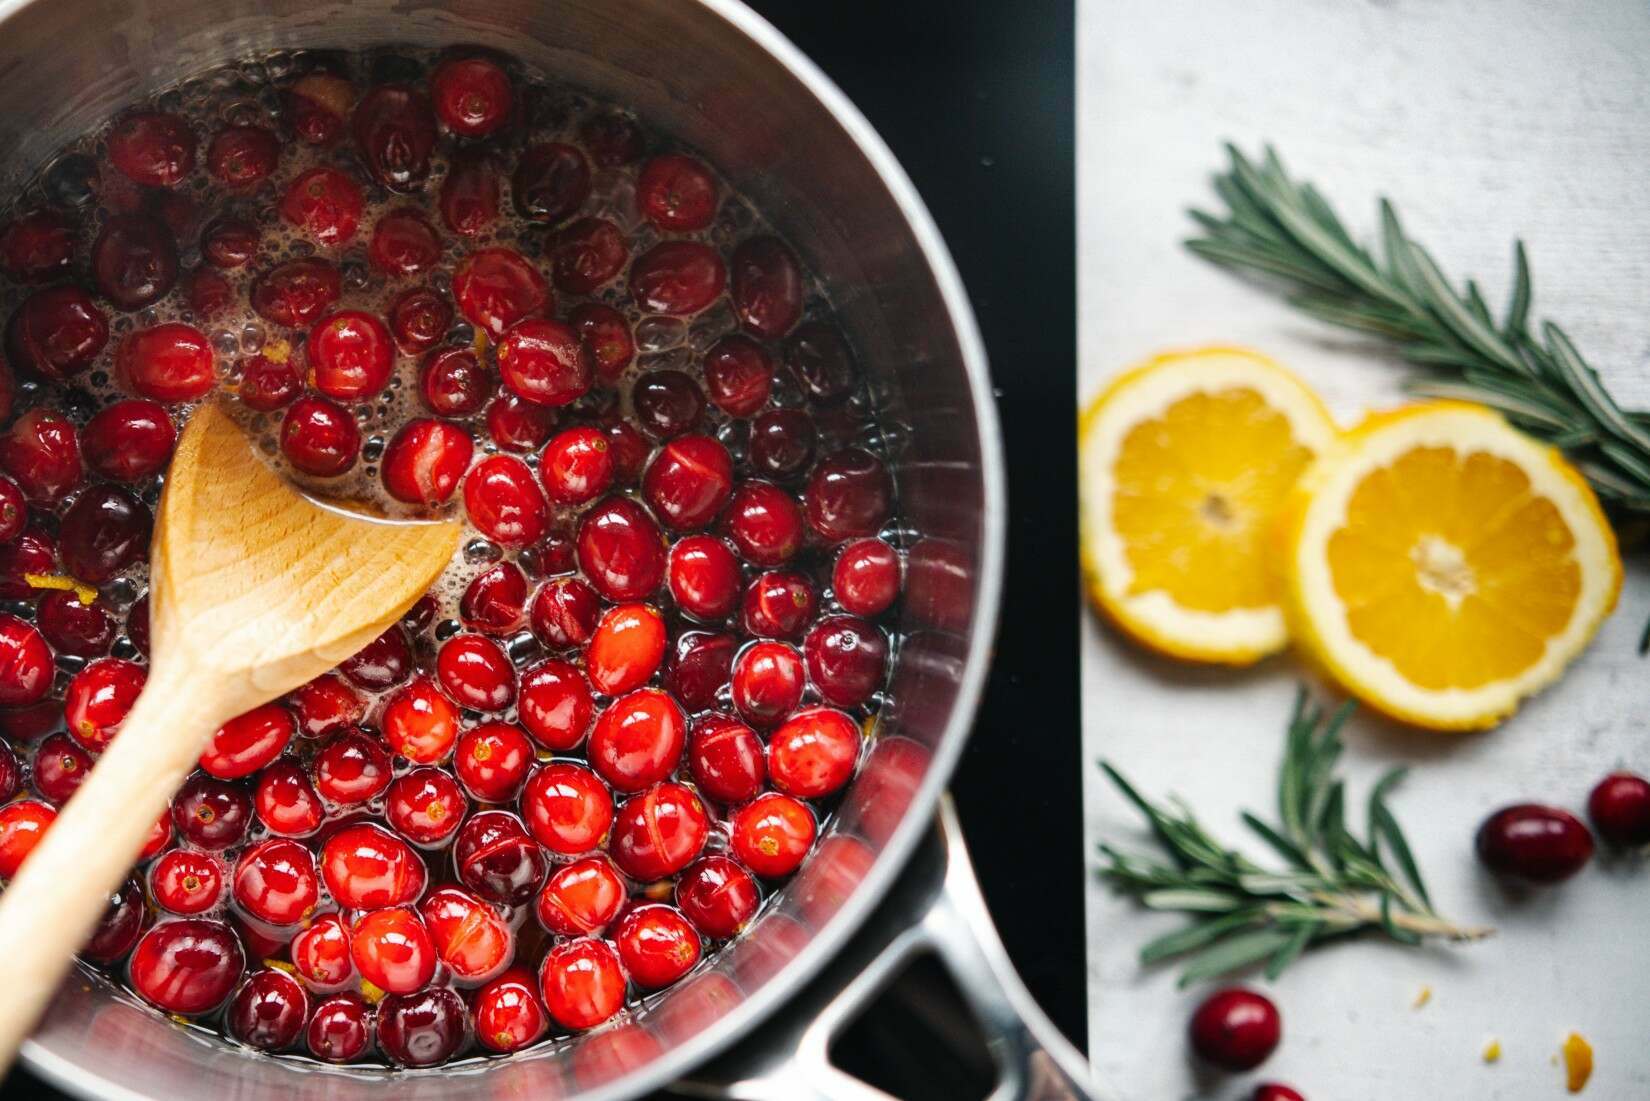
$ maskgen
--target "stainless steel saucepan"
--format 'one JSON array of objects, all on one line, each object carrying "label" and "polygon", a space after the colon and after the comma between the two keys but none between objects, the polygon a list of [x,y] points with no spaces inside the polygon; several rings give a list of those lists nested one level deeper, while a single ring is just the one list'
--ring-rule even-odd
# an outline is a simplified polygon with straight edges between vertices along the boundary
[{"label": "stainless steel saucepan", "polygon": [[[1003,570],[1005,505],[1000,443],[983,350],[965,294],[945,247],[910,182],[860,113],[775,29],[733,0],[0,0],[0,194],[12,190],[64,141],[155,90],[234,56],[291,48],[475,44],[506,50],[554,79],[634,107],[647,121],[699,149],[759,202],[827,284],[885,411],[904,514],[922,536],[912,551],[893,695],[881,735],[815,857],[747,933],[708,967],[615,1025],[544,1051],[393,1076],[397,1099],[629,1098],[674,1081],[698,1094],[794,1100],[883,1096],[828,1065],[830,1033],[912,954],[933,950],[952,972],[982,1025],[999,1072],[999,1096],[1083,1097],[1081,1061],[1032,1007],[993,933],[940,796],[972,723],[989,660]],[[22,1058],[37,1072],[73,1093],[95,1098],[378,1101],[388,1071],[328,1068],[241,1052],[134,1005],[82,975],[71,978]]]}]

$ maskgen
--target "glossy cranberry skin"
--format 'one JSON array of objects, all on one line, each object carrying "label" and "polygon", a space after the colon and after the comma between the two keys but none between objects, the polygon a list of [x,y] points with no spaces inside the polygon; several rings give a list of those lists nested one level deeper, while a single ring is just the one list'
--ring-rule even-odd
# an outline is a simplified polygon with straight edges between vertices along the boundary
[{"label": "glossy cranberry skin", "polygon": [[695,158],[681,154],[663,154],[650,159],[642,168],[636,183],[636,200],[638,212],[660,229],[667,232],[691,232],[708,227],[714,219],[718,204],[718,188],[714,177],[706,166]]},{"label": "glossy cranberry skin", "polygon": [[591,735],[588,753],[591,766],[615,791],[634,794],[672,775],[682,756],[686,738],[686,720],[680,708],[667,693],[654,689],[641,689],[617,698],[599,717]]},{"label": "glossy cranberry skin", "polygon": [[589,166],[581,152],[575,147],[561,143],[544,143],[529,148],[521,156],[512,176],[512,195],[518,212],[527,219],[552,224],[561,222],[578,210],[590,193],[591,183]]},{"label": "glossy cranberry skin", "polygon": [[860,730],[856,722],[843,712],[826,707],[810,707],[794,713],[770,737],[767,749],[767,767],[774,786],[779,791],[802,798],[821,798],[840,790],[854,774],[861,746]]},{"label": "glossy cranberry skin", "polygon": [[107,319],[87,292],[76,286],[58,286],[34,292],[19,305],[10,318],[6,331],[6,352],[13,366],[21,370],[32,371],[58,381],[65,381],[89,367],[107,342],[109,333]]},{"label": "glossy cranberry skin", "polygon": [[430,935],[416,911],[406,907],[391,907],[369,913],[357,922],[351,934],[351,958],[365,980],[392,994],[410,993],[426,985],[433,976],[438,956]]},{"label": "glossy cranberry skin", "polygon": [[431,154],[436,140],[435,119],[429,103],[421,91],[408,85],[388,84],[371,89],[358,102],[351,117],[351,128],[357,149],[373,178],[386,189],[402,193],[415,191],[429,174]]},{"label": "glossy cranberry skin", "polygon": [[551,294],[545,278],[527,259],[511,248],[493,247],[473,251],[460,262],[453,275],[453,294],[461,313],[472,324],[488,333],[495,341],[516,323],[549,307]]},{"label": "glossy cranberry skin", "polygon": [[435,229],[420,211],[410,208],[402,208],[388,212],[377,221],[368,248],[368,258],[374,267],[393,278],[414,276],[429,269],[439,262],[442,254],[442,242]]},{"label": "glossy cranberry skin", "polygon": [[1495,874],[1541,884],[1557,883],[1575,874],[1592,856],[1594,845],[1592,835],[1581,821],[1564,809],[1536,804],[1517,804],[1499,810],[1486,819],[1477,833],[1476,846],[1480,860]]},{"label": "glossy cranberry skin", "polygon": [[283,262],[255,281],[250,292],[250,302],[255,312],[272,323],[289,328],[298,328],[310,325],[341,297],[342,277],[337,266],[323,259],[309,257]]},{"label": "glossy cranberry skin", "polygon": [[316,756],[312,764],[312,773],[315,790],[327,800],[340,805],[357,805],[373,799],[385,790],[391,781],[393,767],[389,755],[377,739],[357,730],[334,737]]},{"label": "glossy cranberry skin", "polygon": [[598,377],[605,382],[616,381],[635,356],[634,340],[627,320],[616,310],[602,303],[590,302],[575,307],[568,316],[568,322],[573,325],[589,352]]},{"label": "glossy cranberry skin", "polygon": [[348,81],[333,74],[317,72],[302,77],[286,90],[283,99],[288,121],[299,138],[309,144],[326,145],[336,141],[343,132],[356,93]]},{"label": "glossy cranberry skin", "polygon": [[454,310],[446,298],[427,288],[415,287],[402,292],[392,303],[388,315],[389,328],[397,346],[402,352],[412,355],[423,353],[435,347],[448,334],[454,319]]},{"label": "glossy cranberry skin", "polygon": [[566,661],[548,660],[528,669],[521,678],[518,705],[519,720],[537,742],[549,749],[566,750],[577,746],[584,738],[594,711],[590,688],[582,672]]},{"label": "glossy cranberry skin", "polygon": [[177,431],[164,407],[156,402],[139,399],[123,399],[108,406],[94,415],[81,433],[81,450],[87,466],[100,475],[111,480],[131,483],[150,477],[164,469],[176,443]]},{"label": "glossy cranberry skin", "polygon": [[514,800],[522,788],[534,759],[533,745],[521,728],[511,723],[492,722],[470,728],[461,735],[455,752],[454,769],[466,791],[479,802],[502,803]]},{"label": "glossy cranberry skin", "polygon": [[0,806],[0,878],[9,879],[16,875],[20,867],[56,817],[56,810],[44,803],[28,799],[22,799]]},{"label": "glossy cranberry skin", "polygon": [[852,354],[841,334],[833,325],[818,321],[810,321],[799,325],[786,343],[784,353],[785,366],[810,400],[820,405],[831,405],[843,401],[852,393],[857,377],[857,371]]},{"label": "glossy cranberry skin", "polygon": [[109,159],[116,168],[135,183],[157,187],[169,187],[181,181],[194,168],[196,141],[187,121],[178,115],[149,111],[128,114],[116,122],[106,138]]},{"label": "glossy cranberry skin", "polygon": [[419,912],[432,938],[439,956],[459,982],[465,985],[479,985],[495,977],[509,965],[514,955],[515,941],[512,931],[499,914],[480,898],[460,888],[444,887],[432,892],[419,904]]},{"label": "glossy cranberry skin", "polygon": [[616,696],[638,688],[650,680],[662,661],[666,645],[666,631],[662,616],[650,605],[635,603],[614,607],[604,615],[591,639],[586,654],[586,672],[593,686],[603,695]]},{"label": "glossy cranberry skin", "polygon": [[225,923],[206,919],[185,919],[160,923],[149,930],[138,943],[129,965],[133,988],[150,1003],[167,1012],[185,1015],[203,1014],[224,1004],[245,970],[245,956],[239,940]]},{"label": "glossy cranberry skin", "polygon": [[272,703],[259,706],[231,720],[216,731],[199,761],[203,770],[220,779],[236,779],[256,773],[277,759],[296,733],[296,721],[288,709]]},{"label": "glossy cranberry skin", "polygon": [[212,909],[223,895],[224,876],[222,867],[216,859],[206,854],[186,849],[174,849],[161,856],[149,871],[151,893],[158,904],[170,912],[181,915],[196,915]]},{"label": "glossy cranberry skin", "polygon": [[470,520],[486,537],[504,546],[523,546],[536,542],[546,534],[549,524],[548,506],[529,467],[519,460],[508,456],[496,455],[480,461],[469,473],[464,482],[464,500]]},{"label": "glossy cranberry skin", "polygon": [[715,939],[729,938],[741,931],[754,916],[760,903],[760,893],[754,878],[733,860],[720,854],[703,858],[688,867],[677,881],[674,895],[676,904],[689,921],[705,936]]},{"label": "glossy cranberry skin", "polygon": [[74,221],[67,215],[50,208],[40,208],[20,215],[0,229],[0,270],[15,281],[27,283],[46,281],[67,270],[73,258],[76,227]]},{"label": "glossy cranberry skin", "polygon": [[699,933],[678,910],[669,905],[651,904],[633,908],[620,921],[614,938],[621,962],[632,981],[645,988],[657,989],[670,985],[682,977],[698,962],[702,949]]},{"label": "glossy cranberry skin", "polygon": [[815,594],[806,577],[793,571],[769,571],[757,576],[746,590],[741,605],[741,621],[747,633],[760,638],[795,638],[812,618],[816,602]]},{"label": "glossy cranberry skin", "polygon": [[505,333],[497,348],[496,358],[504,386],[524,400],[534,404],[554,407],[568,404],[584,394],[590,387],[594,372],[588,352],[574,328],[561,322],[538,318],[526,318]]},{"label": "glossy cranberry skin", "polygon": [[[26,574],[50,574],[56,571],[55,544],[51,537],[39,529],[29,528],[9,542],[0,545],[0,599],[15,600],[30,600],[38,591],[26,581]],[[0,461],[4,460],[7,437],[0,435]],[[0,690],[0,707],[11,706],[5,703],[3,690]]]},{"label": "glossy cranberry skin", "polygon": [[287,702],[299,719],[299,732],[307,737],[316,738],[331,734],[359,722],[365,713],[365,704],[357,692],[337,674],[327,673],[301,686],[288,695]]},{"label": "glossy cranberry skin", "polygon": [[847,544],[840,552],[833,567],[832,586],[837,601],[851,614],[869,618],[880,614],[893,604],[899,595],[901,578],[901,563],[896,551],[881,539],[867,538]]},{"label": "glossy cranberry skin", "polygon": [[464,1001],[452,990],[442,987],[432,987],[412,993],[393,995],[383,1000],[378,1009],[377,1031],[379,1047],[392,1062],[405,1067],[427,1067],[446,1062],[462,1047],[467,1035]]},{"label": "glossy cranberry skin", "polygon": [[616,482],[625,485],[634,484],[641,472],[650,450],[649,442],[635,427],[626,421],[615,420],[604,426],[614,457]]},{"label": "glossy cranberry skin", "polygon": [[279,212],[287,223],[304,231],[309,237],[322,246],[339,247],[351,241],[357,232],[364,206],[363,196],[359,185],[345,173],[331,167],[317,167],[302,173],[291,182],[279,205]]},{"label": "glossy cranberry skin", "polygon": [[177,249],[170,230],[160,221],[141,214],[120,214],[110,218],[93,244],[91,258],[94,279],[100,292],[119,307],[130,311],[154,302],[169,292],[176,283],[179,271]]},{"label": "glossy cranberry skin", "polygon": [[10,543],[22,534],[28,522],[27,501],[17,483],[9,478],[0,475],[0,544]]},{"label": "glossy cranberry skin", "polygon": [[623,232],[612,222],[603,218],[589,217],[575,220],[557,232],[549,246],[552,278],[557,288],[569,294],[591,294],[618,276],[629,259],[629,252]]},{"label": "glossy cranberry skin", "polygon": [[116,358],[116,369],[124,385],[140,396],[162,402],[194,401],[212,390],[215,380],[213,351],[204,334],[192,326],[176,322],[169,322],[131,332],[121,341]]},{"label": "glossy cranberry skin", "polygon": [[384,738],[398,755],[416,764],[435,764],[444,760],[450,753],[458,734],[459,714],[457,706],[445,696],[430,678],[419,676],[392,696],[384,710],[382,721]]},{"label": "glossy cranberry skin", "polygon": [[687,435],[670,440],[662,447],[648,467],[643,479],[643,493],[654,512],[670,528],[680,531],[702,528],[711,522],[730,501],[733,491],[733,462],[724,446],[711,436]]},{"label": "glossy cranberry skin", "polygon": [[470,349],[449,348],[434,352],[425,362],[420,373],[420,395],[426,407],[439,416],[459,418],[474,414],[482,408],[492,389],[491,379]]},{"label": "glossy cranberry skin", "polygon": [[720,339],[706,352],[703,366],[706,391],[711,402],[732,417],[747,417],[754,415],[766,405],[771,394],[774,370],[772,360],[766,350],[745,336],[734,334]]},{"label": "glossy cranberry skin", "polygon": [[664,782],[634,796],[621,806],[615,816],[609,852],[620,870],[635,879],[647,882],[664,879],[678,872],[700,854],[708,837],[709,821],[703,804],[690,788],[671,782]]},{"label": "glossy cranberry skin", "polygon": [[351,909],[369,909],[405,905],[414,901],[422,894],[428,877],[424,864],[415,851],[400,839],[375,825],[363,823],[343,827],[329,837],[321,848],[320,870],[328,889],[339,904]]},{"label": "glossy cranberry skin", "polygon": [[454,157],[440,190],[438,205],[444,223],[450,231],[464,237],[476,237],[487,233],[498,219],[500,200],[500,179],[492,157],[488,152],[475,150],[460,150]]},{"label": "glossy cranberry skin", "polygon": [[0,744],[0,800],[10,800],[20,789],[23,777],[22,766],[13,750],[8,746]]},{"label": "glossy cranberry skin", "polygon": [[509,635],[524,623],[527,592],[527,580],[521,569],[512,563],[503,562],[495,564],[476,576],[467,587],[460,601],[460,617],[466,626],[490,635],[498,636]]},{"label": "glossy cranberry skin", "polygon": [[549,1026],[549,1019],[538,992],[536,980],[529,971],[518,968],[509,971],[485,986],[477,993],[472,1008],[477,1042],[488,1050],[497,1053],[509,1053],[531,1045],[544,1035]]},{"label": "glossy cranberry skin", "polygon": [[32,625],[14,615],[0,614],[0,707],[20,707],[39,702],[50,690],[55,668],[51,651],[41,633]]},{"label": "glossy cranberry skin", "polygon": [[395,499],[433,509],[451,499],[468,469],[473,452],[473,441],[468,431],[444,421],[422,418],[408,421],[391,440],[382,457],[381,475],[386,491]]},{"label": "glossy cranberry skin", "polygon": [[1249,1101],[1305,1101],[1303,1095],[1291,1087],[1277,1083],[1263,1083],[1256,1086]]},{"label": "glossy cranberry skin", "polygon": [[770,236],[759,236],[743,242],[735,250],[730,261],[731,298],[736,315],[745,329],[764,339],[775,340],[784,336],[796,325],[802,314],[804,290],[800,266],[791,250],[782,241]]},{"label": "glossy cranberry skin", "polygon": [[302,393],[304,385],[296,370],[288,358],[273,359],[266,355],[260,354],[242,362],[241,379],[237,392],[244,404],[258,412],[272,412],[288,405]]},{"label": "glossy cranberry skin", "polygon": [[1231,987],[1216,991],[1201,1003],[1192,1017],[1189,1028],[1190,1041],[1197,1054],[1213,1065],[1232,1072],[1246,1071],[1259,1065],[1275,1050],[1281,1038],[1281,1017],[1275,1005],[1263,995],[1243,988]]},{"label": "glossy cranberry skin", "polygon": [[553,408],[528,402],[512,392],[500,393],[486,408],[486,421],[489,435],[496,445],[506,451],[529,452],[543,446],[550,437],[556,423],[556,413]]},{"label": "glossy cranberry skin", "polygon": [[306,348],[312,383],[322,394],[340,402],[361,402],[376,396],[388,383],[393,367],[395,351],[393,339],[386,325],[374,315],[360,311],[347,310],[334,313],[316,323],[310,333]]},{"label": "glossy cranberry skin", "polygon": [[260,244],[259,230],[254,224],[238,217],[223,216],[208,224],[201,234],[201,251],[203,259],[215,268],[231,270],[243,267],[256,255]]},{"label": "glossy cranberry skin", "polygon": [[687,317],[700,312],[721,296],[726,286],[727,272],[720,255],[711,247],[696,241],[674,240],[657,244],[635,259],[629,273],[629,292],[638,305],[649,312]]},{"label": "glossy cranberry skin", "polygon": [[714,621],[726,618],[738,603],[741,575],[738,561],[730,547],[721,539],[705,535],[697,535],[678,540],[670,549],[668,563],[668,582],[672,597],[683,611],[699,620]]},{"label": "glossy cranberry skin", "polygon": [[303,1032],[308,1012],[308,998],[298,981],[279,969],[269,968],[252,974],[236,993],[225,1014],[225,1027],[235,1039],[264,1051],[283,1051],[293,1047]]},{"label": "glossy cranberry skin", "polygon": [[93,763],[89,753],[63,731],[46,736],[36,748],[33,760],[32,777],[35,789],[45,799],[55,805],[62,805],[79,787]]},{"label": "glossy cranberry skin", "polygon": [[438,680],[446,693],[464,707],[482,711],[501,711],[515,699],[516,687],[513,665],[496,642],[481,635],[460,634],[443,643],[437,655],[436,668]]},{"label": "glossy cranberry skin", "polygon": [[[82,476],[80,451],[73,425],[59,413],[43,408],[37,408],[21,415],[4,436],[0,436],[0,464],[29,501],[38,504],[55,505],[79,484]],[[53,572],[49,559],[43,572]]]},{"label": "glossy cranberry skin", "polygon": [[544,1002],[552,1018],[563,1027],[577,1031],[591,1028],[611,1018],[622,1007],[625,988],[625,980],[617,954],[605,942],[589,938],[579,938],[557,945],[547,954],[539,968],[539,982]]},{"label": "glossy cranberry skin", "polygon": [[595,856],[585,858],[559,868],[548,879],[536,898],[535,911],[540,923],[553,934],[569,937],[598,934],[617,917],[627,897],[623,882],[606,857]]},{"label": "glossy cranberry skin", "polygon": [[280,442],[283,455],[300,472],[317,477],[334,477],[344,473],[354,466],[361,447],[360,427],[348,410],[325,398],[305,396],[289,406],[282,420]]},{"label": "glossy cranberry skin", "polygon": [[562,650],[583,645],[593,635],[601,605],[600,599],[591,587],[578,578],[558,578],[547,582],[535,594],[529,613],[532,632],[542,645],[554,650]]},{"label": "glossy cranberry skin", "polygon": [[763,744],[752,729],[731,716],[718,714],[705,717],[695,724],[688,750],[689,769],[695,783],[710,798],[729,805],[745,802],[760,792],[768,775]]},{"label": "glossy cranberry skin", "polygon": [[821,620],[810,629],[803,643],[803,650],[810,679],[825,700],[840,707],[855,707],[865,702],[884,683],[888,654],[887,641],[878,629],[863,620],[847,616],[835,616]]},{"label": "glossy cranberry skin", "polygon": [[592,500],[606,490],[613,478],[613,459],[606,435],[597,428],[580,426],[560,432],[548,443],[541,458],[539,471],[546,495],[552,503],[559,505],[578,505]]},{"label": "glossy cranberry skin", "polygon": [[152,520],[147,506],[124,489],[107,485],[95,485],[83,490],[62,517],[59,530],[59,556],[69,573],[84,582],[99,585],[113,578],[129,566],[147,556]]},{"label": "glossy cranberry skin", "polygon": [[720,690],[730,683],[732,665],[740,643],[732,634],[690,631],[679,634],[667,671],[667,682],[671,691],[689,711],[707,710],[716,704]]},{"label": "glossy cranberry skin", "polygon": [[1622,847],[1641,847],[1650,844],[1650,782],[1641,776],[1625,771],[1619,771],[1606,777],[1595,786],[1589,796],[1588,813],[1595,829],[1610,844]]},{"label": "glossy cranberry skin", "polygon": [[197,773],[186,782],[172,801],[171,810],[173,824],[182,835],[198,847],[212,851],[227,849],[238,843],[245,834],[251,820],[251,800],[239,785]]},{"label": "glossy cranberry skin", "polygon": [[549,872],[549,860],[524,827],[521,819],[506,810],[486,810],[474,814],[460,830],[453,848],[454,864],[459,880],[468,888],[489,901],[504,905],[518,905],[533,897]]},{"label": "glossy cranberry skin", "polygon": [[640,157],[646,142],[639,127],[630,117],[617,112],[604,112],[587,117],[580,127],[580,138],[594,163],[601,167],[614,167],[635,161]]},{"label": "glossy cranberry skin", "polygon": [[252,916],[276,926],[292,925],[307,917],[314,907],[319,894],[318,881],[313,857],[307,847],[292,840],[276,838],[258,843],[242,854],[236,866],[233,891],[236,902]]},{"label": "glossy cranberry skin", "polygon": [[325,992],[335,991],[353,979],[355,972],[349,949],[350,935],[339,914],[330,912],[319,915],[308,925],[295,934],[289,945],[289,954],[295,970],[311,990]]},{"label": "glossy cranberry skin", "polygon": [[294,761],[277,761],[264,769],[259,775],[253,802],[257,818],[269,832],[282,836],[305,837],[319,829],[325,812],[320,798],[303,769]]},{"label": "glossy cranberry skin", "polygon": [[883,464],[873,455],[861,449],[850,448],[830,454],[821,460],[810,479],[804,494],[805,510],[809,526],[824,539],[831,542],[872,535],[884,524],[892,513],[893,485]]},{"label": "glossy cranberry skin", "polygon": [[528,828],[538,843],[560,855],[578,855],[595,849],[606,836],[614,818],[612,797],[607,788],[595,774],[581,765],[559,761],[546,764],[531,774],[521,797],[522,813]]},{"label": "glossy cranberry skin", "polygon": [[657,525],[641,506],[627,498],[609,497],[585,514],[578,529],[577,550],[580,567],[594,588],[606,599],[617,602],[643,600],[655,592],[664,578],[667,557],[664,538]]},{"label": "glossy cranberry skin", "polygon": [[791,495],[778,487],[764,482],[744,482],[735,490],[726,514],[726,525],[729,536],[743,559],[759,566],[779,566],[793,558],[804,544],[804,524],[802,510]]},{"label": "glossy cranberry skin", "polygon": [[360,995],[353,992],[344,992],[325,999],[317,1006],[305,1030],[306,1047],[311,1055],[324,1061],[336,1063],[351,1063],[366,1054],[372,1043],[371,1012]]},{"label": "glossy cranberry skin", "polygon": [[769,878],[779,878],[788,875],[799,867],[813,843],[817,828],[812,812],[799,799],[780,793],[768,792],[733,812],[730,829],[731,853],[738,861],[757,875]]},{"label": "glossy cranberry skin", "polygon": [[637,382],[632,394],[637,424],[653,440],[667,440],[699,428],[706,404],[698,386],[683,372],[672,370],[660,370],[648,373]]},{"label": "glossy cranberry skin", "polygon": [[143,930],[147,918],[142,889],[135,877],[129,879],[109,898],[107,907],[79,954],[97,963],[111,964],[124,957],[136,943]]},{"label": "glossy cranberry skin", "polygon": [[106,658],[91,663],[76,673],[67,686],[64,702],[64,717],[69,733],[91,752],[102,752],[113,738],[141,692],[146,678],[146,667],[122,659]]},{"label": "glossy cranberry skin", "polygon": [[440,769],[425,767],[413,769],[394,780],[388,790],[385,811],[386,820],[401,835],[421,847],[429,848],[445,844],[459,829],[468,806],[462,791],[450,775]]},{"label": "glossy cranberry skin", "polygon": [[209,143],[206,162],[208,170],[218,181],[230,187],[246,187],[261,182],[273,172],[279,160],[280,142],[273,132],[261,126],[241,125],[226,127],[218,131]]},{"label": "glossy cranberry skin", "polygon": [[185,281],[185,294],[190,308],[198,319],[211,319],[227,310],[235,299],[235,290],[226,278],[217,272],[206,268],[198,268],[190,274]]}]

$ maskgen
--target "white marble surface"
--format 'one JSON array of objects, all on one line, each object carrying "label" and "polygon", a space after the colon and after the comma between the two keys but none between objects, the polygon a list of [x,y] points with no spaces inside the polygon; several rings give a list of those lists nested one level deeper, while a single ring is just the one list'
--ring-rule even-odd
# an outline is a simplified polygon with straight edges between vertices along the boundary
[{"label": "white marble surface", "polygon": [[[1228,138],[1252,150],[1268,139],[1366,235],[1383,191],[1452,275],[1476,274],[1495,303],[1504,301],[1512,236],[1522,233],[1532,253],[1538,315],[1560,320],[1624,402],[1650,405],[1650,6],[1642,0],[1470,0],[1079,0],[1080,392],[1087,399],[1117,370],[1159,349],[1216,340],[1249,343],[1291,364],[1319,388],[1344,423],[1369,405],[1395,402],[1401,368],[1183,253],[1184,207],[1209,200],[1206,180]],[[1472,831],[1494,806],[1530,797],[1580,808],[1594,779],[1621,763],[1650,771],[1650,664],[1632,654],[1636,632],[1650,614],[1650,570],[1632,562],[1620,607],[1577,669],[1498,732],[1468,737],[1429,736],[1362,719],[1353,725],[1346,768],[1359,804],[1373,777],[1396,761],[1416,766],[1393,800],[1445,914],[1498,926],[1496,938],[1475,948],[1406,950],[1371,941],[1315,950],[1272,986],[1286,1023],[1282,1048],[1258,1073],[1226,1079],[1191,1067],[1182,1035],[1198,993],[1177,991],[1172,969],[1141,970],[1136,948],[1180,919],[1143,913],[1090,877],[1088,917],[1091,1050],[1098,1074],[1131,1099],[1238,1098],[1263,1077],[1292,1082],[1312,1099],[1566,1097],[1555,1056],[1564,1033],[1577,1029],[1595,1044],[1597,1067],[1587,1099],[1650,1098],[1650,867],[1597,862],[1564,887],[1515,898],[1487,879],[1471,856]],[[1286,657],[1245,673],[1190,670],[1145,658],[1084,615],[1085,758],[1109,757],[1151,794],[1178,791],[1236,839],[1240,805],[1267,811],[1282,727],[1299,668]],[[1084,778],[1088,837],[1145,842],[1131,813],[1093,771]],[[1479,1052],[1492,1036],[1504,1046],[1500,1064],[1486,1067]],[[1411,1008],[1421,986],[1432,987],[1431,1004]]]}]

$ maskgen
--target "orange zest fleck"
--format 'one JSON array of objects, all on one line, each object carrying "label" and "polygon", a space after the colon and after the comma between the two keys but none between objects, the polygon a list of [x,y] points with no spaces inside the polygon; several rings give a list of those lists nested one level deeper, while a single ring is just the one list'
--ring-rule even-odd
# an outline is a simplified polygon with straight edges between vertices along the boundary
[{"label": "orange zest fleck", "polygon": [[1564,1062],[1566,1077],[1566,1089],[1572,1094],[1581,1092],[1585,1088],[1593,1069],[1593,1050],[1587,1040],[1578,1033],[1572,1031],[1565,1040],[1561,1050]]},{"label": "orange zest fleck", "polygon": [[262,351],[263,356],[272,363],[279,364],[284,364],[289,361],[291,354],[291,345],[284,339],[274,339],[266,342]]},{"label": "orange zest fleck", "polygon": [[1492,1039],[1483,1047],[1482,1058],[1486,1064],[1493,1064],[1499,1061],[1502,1053],[1501,1042],[1497,1039]]},{"label": "orange zest fleck", "polygon": [[1432,988],[1427,985],[1423,985],[1419,990],[1413,1003],[1412,1008],[1417,1010],[1425,1006],[1430,1002],[1432,995]]},{"label": "orange zest fleck", "polygon": [[66,575],[25,573],[24,580],[31,588],[60,590],[74,593],[82,605],[91,605],[96,599],[99,591],[95,588],[85,585]]},{"label": "orange zest fleck", "polygon": [[388,993],[364,978],[360,982],[362,998],[370,1004],[377,1005]]}]

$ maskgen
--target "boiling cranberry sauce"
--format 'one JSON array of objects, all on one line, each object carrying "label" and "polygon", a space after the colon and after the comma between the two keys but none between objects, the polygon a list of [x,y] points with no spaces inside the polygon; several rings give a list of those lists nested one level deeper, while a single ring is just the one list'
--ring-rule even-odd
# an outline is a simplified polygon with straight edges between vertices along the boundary
[{"label": "boiling cranberry sauce", "polygon": [[82,954],[153,1006],[257,1049],[326,1061],[417,1066],[518,1050],[599,1026],[703,965],[803,863],[864,754],[897,642],[883,624],[900,597],[905,556],[891,476],[855,357],[800,258],[714,168],[624,111],[534,79],[509,57],[460,51],[274,54],[217,69],[127,111],[58,154],[0,218],[0,876],[11,877],[117,730],[143,685],[147,645],[146,554],[162,475],[190,407],[217,394],[286,474],[321,491],[412,513],[461,515],[469,533],[445,576],[402,621],[337,669],[218,730]]}]

